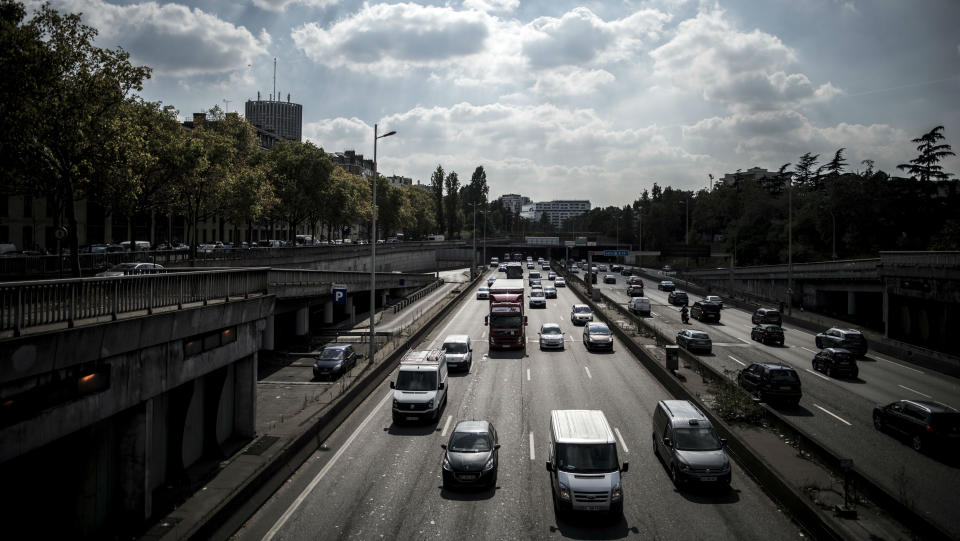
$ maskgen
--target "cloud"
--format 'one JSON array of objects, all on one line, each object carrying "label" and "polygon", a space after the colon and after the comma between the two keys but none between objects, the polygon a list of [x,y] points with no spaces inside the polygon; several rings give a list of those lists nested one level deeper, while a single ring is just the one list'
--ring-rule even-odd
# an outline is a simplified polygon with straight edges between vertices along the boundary
[{"label": "cloud", "polygon": [[288,6],[295,4],[304,5],[310,7],[318,7],[323,8],[338,4],[339,0],[253,0],[253,5],[263,10],[275,12],[284,12]]},{"label": "cloud", "polygon": [[582,70],[578,68],[562,68],[545,73],[538,77],[532,89],[536,92],[548,96],[559,96],[563,95],[572,96],[594,94],[600,87],[612,84],[616,77],[606,70]]},{"label": "cloud", "polygon": [[742,32],[733,27],[726,19],[723,10],[700,11],[696,17],[683,21],[669,41],[651,52],[656,77],[669,82],[676,88],[684,91],[699,93],[705,100],[722,104],[732,108],[754,110],[775,109],[785,105],[794,105],[827,100],[841,92],[830,83],[815,87],[804,74],[788,73],[784,69],[798,61],[796,52],[775,36],[758,30]]},{"label": "cloud", "polygon": [[[482,164],[487,171],[492,193],[516,191],[521,183],[523,193],[535,199],[586,198],[597,204],[615,204],[637,196],[659,176],[667,176],[669,171],[703,161],[708,157],[693,155],[670,143],[664,129],[654,125],[643,128],[622,128],[588,108],[566,108],[548,104],[518,105],[500,103],[477,105],[464,102],[447,107],[417,107],[380,119],[380,127],[399,132],[381,146],[379,158],[383,172],[395,171],[425,182],[438,163],[463,175]],[[305,125],[304,136],[329,152],[353,149],[363,153],[370,153],[373,127],[355,118],[332,118]]]},{"label": "cloud", "polygon": [[52,3],[54,8],[66,12],[81,12],[85,23],[98,29],[97,45],[113,49],[119,45],[131,52],[132,60],[152,67],[156,74],[176,76],[206,76],[225,73],[244,68],[258,56],[267,54],[265,46],[269,44],[253,36],[246,28],[232,24],[202,10],[172,3],[161,5],[151,2],[121,6],[98,0],[57,0]]},{"label": "cloud", "polygon": [[462,4],[464,8],[487,12],[513,12],[520,4],[519,0],[464,0]]}]

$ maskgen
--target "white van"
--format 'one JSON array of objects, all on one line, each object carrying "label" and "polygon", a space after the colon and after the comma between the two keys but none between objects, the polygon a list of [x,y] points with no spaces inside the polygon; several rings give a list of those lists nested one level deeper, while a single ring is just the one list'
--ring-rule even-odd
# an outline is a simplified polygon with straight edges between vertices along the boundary
[{"label": "white van", "polygon": [[472,347],[469,335],[463,334],[447,336],[442,346],[445,353],[447,367],[451,370],[457,368],[469,372],[472,365]]},{"label": "white van", "polygon": [[622,474],[628,471],[629,464],[625,462],[621,465],[619,461],[615,436],[602,411],[596,410],[552,410],[551,415],[549,450],[549,459],[546,463],[546,468],[550,475],[553,498],[558,515],[572,511],[605,512],[618,517],[623,514],[623,495],[621,481]]},{"label": "white van", "polygon": [[643,297],[632,297],[628,304],[628,310],[632,313],[638,315],[647,316],[651,316],[651,304],[649,298]]},{"label": "white van", "polygon": [[392,415],[394,423],[411,420],[429,419],[433,421],[439,420],[443,408],[446,404],[448,370],[443,349],[410,351],[401,359],[396,381],[390,381],[390,388],[394,390]]}]

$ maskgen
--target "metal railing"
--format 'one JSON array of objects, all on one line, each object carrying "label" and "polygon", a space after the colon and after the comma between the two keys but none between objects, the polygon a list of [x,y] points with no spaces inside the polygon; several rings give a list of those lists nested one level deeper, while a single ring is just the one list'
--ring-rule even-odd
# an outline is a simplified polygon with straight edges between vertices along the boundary
[{"label": "metal railing", "polygon": [[[793,274],[795,279],[802,278],[822,277],[824,278],[857,277],[865,279],[877,279],[879,275],[878,268],[881,260],[877,258],[867,259],[843,260],[825,262],[793,263]],[[733,276],[738,279],[771,279],[776,278],[785,279],[789,271],[788,265],[784,264],[772,265],[748,266],[733,268]],[[682,272],[683,276],[696,277],[702,279],[728,279],[730,275],[730,269],[709,269],[705,270],[695,269]]]},{"label": "metal railing", "polygon": [[30,328],[63,324],[73,328],[80,320],[108,317],[115,321],[120,314],[138,312],[152,314],[155,309],[164,308],[182,309],[184,305],[200,303],[204,305],[213,300],[228,300],[232,298],[246,298],[253,294],[267,294],[269,268],[248,268],[201,272],[187,272],[96,278],[88,278],[0,283],[0,332],[12,332],[17,337]]},{"label": "metal railing", "polygon": [[393,307],[393,313],[397,313],[405,308],[409,305],[419,300],[425,295],[434,291],[444,284],[443,280],[435,280],[435,281],[411,295],[400,300]]}]

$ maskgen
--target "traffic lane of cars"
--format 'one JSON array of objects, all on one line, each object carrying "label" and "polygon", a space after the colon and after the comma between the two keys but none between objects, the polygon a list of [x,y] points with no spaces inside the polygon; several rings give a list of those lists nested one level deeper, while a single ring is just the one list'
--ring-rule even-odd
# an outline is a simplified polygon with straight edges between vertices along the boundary
[{"label": "traffic lane of cars", "polygon": [[[652,412],[658,400],[672,397],[654,380],[628,352],[626,348],[615,345],[613,353],[603,352],[589,353],[578,339],[564,351],[530,351],[531,381],[524,381],[528,424],[533,435],[535,456],[532,472],[537,496],[530,504],[552,510],[551,491],[545,467],[550,411],[554,409],[602,409],[618,437],[620,460],[630,462],[630,470],[623,475],[625,526],[639,529],[641,536],[662,536],[663,532],[682,527],[676,535],[690,538],[714,536],[753,539],[770,538],[770,532],[796,532],[787,520],[772,506],[763,493],[737,466],[734,470],[733,492],[675,490],[663,466],[652,452]],[[594,529],[580,530],[576,524],[559,524],[562,533],[575,537]],[[622,525],[606,525],[602,531],[613,536]],[[551,512],[541,519],[547,524],[557,524]],[[537,488],[537,472],[542,471],[542,484]],[[559,323],[569,330],[569,321]],[[541,317],[556,317],[544,313]]]}]

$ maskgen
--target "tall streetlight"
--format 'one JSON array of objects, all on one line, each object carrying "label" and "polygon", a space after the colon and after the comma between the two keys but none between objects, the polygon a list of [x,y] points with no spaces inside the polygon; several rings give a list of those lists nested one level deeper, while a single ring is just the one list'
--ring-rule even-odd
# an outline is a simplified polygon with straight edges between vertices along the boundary
[{"label": "tall streetlight", "polygon": [[792,315],[792,293],[793,277],[792,254],[792,177],[787,178],[788,188],[788,283],[786,295],[787,297],[787,314]]},{"label": "tall streetlight", "polygon": [[374,363],[376,350],[375,329],[376,279],[376,255],[377,233],[376,223],[377,205],[377,139],[394,135],[397,131],[391,131],[382,135],[378,135],[378,125],[375,123],[374,144],[373,175],[372,194],[372,213],[370,242],[371,250],[370,300],[370,328],[369,363]]},{"label": "tall streetlight", "polygon": [[477,209],[476,211],[477,202],[475,201],[472,203],[473,207],[473,229],[472,233],[473,241],[473,249],[471,270],[470,275],[472,280],[474,278],[477,265],[476,262],[476,217]]}]

